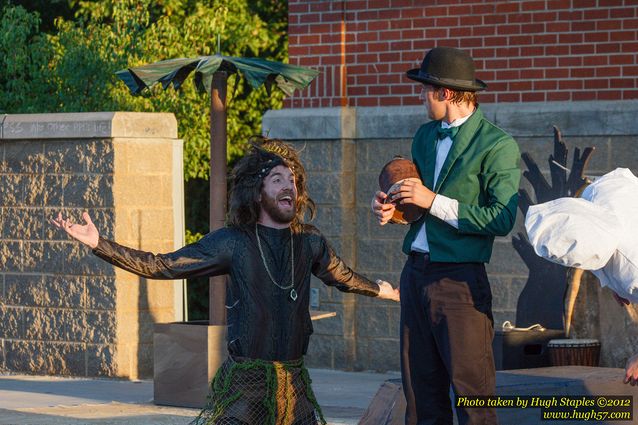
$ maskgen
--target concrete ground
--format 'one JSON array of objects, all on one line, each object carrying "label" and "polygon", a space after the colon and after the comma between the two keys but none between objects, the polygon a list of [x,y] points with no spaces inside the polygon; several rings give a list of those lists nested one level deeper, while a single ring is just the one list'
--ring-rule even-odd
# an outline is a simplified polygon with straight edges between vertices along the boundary
[{"label": "concrete ground", "polygon": [[[159,425],[186,425],[198,414],[198,409],[158,406],[153,404],[153,384],[151,380],[132,381],[80,378],[69,378],[7,374],[0,374],[0,424],[67,425],[85,424],[142,425],[148,424]],[[399,377],[399,372],[383,374],[364,372],[345,372],[332,370],[310,369],[314,390],[329,425],[356,425],[383,382]]]}]

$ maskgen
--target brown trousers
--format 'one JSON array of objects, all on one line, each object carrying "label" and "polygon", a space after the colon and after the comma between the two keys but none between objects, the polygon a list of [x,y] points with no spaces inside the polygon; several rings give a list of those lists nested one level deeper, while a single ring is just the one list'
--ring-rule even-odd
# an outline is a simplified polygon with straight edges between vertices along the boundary
[{"label": "brown trousers", "polygon": [[[453,421],[450,396],[450,384],[456,396],[478,396],[495,395],[495,370],[492,350],[493,324],[491,309],[492,296],[484,265],[480,263],[431,263],[427,254],[411,253],[401,275],[401,362],[403,387],[407,403],[405,424],[410,425],[451,425]],[[495,410],[487,408],[456,408],[459,425],[492,425],[497,423]]]}]

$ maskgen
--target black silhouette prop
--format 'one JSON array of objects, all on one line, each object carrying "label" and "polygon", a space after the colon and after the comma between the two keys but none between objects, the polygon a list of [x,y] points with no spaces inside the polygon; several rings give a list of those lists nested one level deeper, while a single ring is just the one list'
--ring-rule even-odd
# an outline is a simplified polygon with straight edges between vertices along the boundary
[{"label": "black silhouette prop", "polygon": [[[516,327],[526,327],[538,323],[549,329],[563,329],[564,299],[567,289],[567,277],[569,268],[552,263],[536,255],[526,236],[519,232],[512,240],[513,246],[525,263],[529,270],[528,280],[518,299],[516,321]],[[525,189],[519,190],[519,207],[525,217],[530,206],[559,198],[576,196],[589,181],[584,172],[595,148],[588,147],[581,153],[579,148],[575,148],[571,169],[567,168],[568,149],[561,136],[560,130],[554,125],[554,153],[548,157],[551,180],[551,186],[546,180],[533,158],[527,152],[520,155],[528,169],[522,175],[529,181],[534,191],[536,202],[533,201]]]}]

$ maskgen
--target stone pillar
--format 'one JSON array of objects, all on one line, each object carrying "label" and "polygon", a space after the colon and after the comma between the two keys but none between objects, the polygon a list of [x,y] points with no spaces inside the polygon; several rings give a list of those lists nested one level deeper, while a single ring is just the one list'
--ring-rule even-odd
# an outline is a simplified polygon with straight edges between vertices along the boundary
[{"label": "stone pillar", "polygon": [[153,324],[183,319],[183,281],[148,281],[116,268],[92,255],[90,250],[46,222],[60,211],[80,221],[82,211],[88,211],[102,236],[135,248],[156,252],[171,251],[182,246],[184,237],[182,143],[177,137],[177,122],[172,114],[106,112],[98,113],[0,115],[0,324],[0,369],[25,373],[138,378],[153,376]]}]

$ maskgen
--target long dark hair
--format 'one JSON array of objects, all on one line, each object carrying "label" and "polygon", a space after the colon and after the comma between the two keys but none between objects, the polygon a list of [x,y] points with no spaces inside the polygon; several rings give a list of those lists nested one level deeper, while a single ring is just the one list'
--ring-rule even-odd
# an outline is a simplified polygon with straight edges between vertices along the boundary
[{"label": "long dark hair", "polygon": [[306,186],[307,175],[295,149],[278,139],[270,139],[256,135],[249,141],[251,146],[246,154],[238,162],[231,172],[231,183],[228,218],[228,225],[233,227],[252,228],[259,218],[260,208],[259,196],[263,187],[263,180],[275,165],[284,165],[290,168],[294,173],[297,192],[296,213],[291,223],[292,230],[300,233],[306,212],[311,221],[315,215],[315,204],[308,194]]}]

